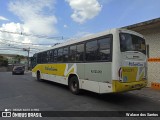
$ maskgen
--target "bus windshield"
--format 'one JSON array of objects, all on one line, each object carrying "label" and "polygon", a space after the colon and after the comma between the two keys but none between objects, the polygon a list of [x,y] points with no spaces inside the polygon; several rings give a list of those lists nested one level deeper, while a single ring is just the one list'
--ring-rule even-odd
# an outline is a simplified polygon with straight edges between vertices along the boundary
[{"label": "bus windshield", "polygon": [[143,53],[146,54],[145,40],[142,38],[138,36],[127,33],[120,33],[120,46],[121,52],[132,51],[138,51]]}]

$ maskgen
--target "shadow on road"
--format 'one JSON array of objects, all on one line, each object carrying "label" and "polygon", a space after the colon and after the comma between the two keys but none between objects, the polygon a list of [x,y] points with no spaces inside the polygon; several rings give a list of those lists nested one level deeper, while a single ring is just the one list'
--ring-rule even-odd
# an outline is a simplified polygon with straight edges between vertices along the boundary
[{"label": "shadow on road", "polygon": [[[135,103],[135,105],[139,104],[143,103],[145,103],[143,102],[147,100],[143,97],[135,94],[129,93],[131,92],[120,93],[116,93],[100,94],[84,90],[81,90],[81,92],[78,96],[81,97],[83,97],[95,99],[99,101],[108,102],[114,104],[121,105],[132,104],[132,107]],[[68,88],[68,86],[53,82],[44,80],[42,83],[50,86],[50,85],[57,88],[62,90],[62,89],[66,91],[70,92]],[[76,97],[77,95],[72,95]]]},{"label": "shadow on road", "polygon": [[145,103],[143,102],[147,100],[142,97],[135,94],[127,93],[129,92],[123,93],[113,93],[103,94],[99,94],[87,91],[84,91],[83,94],[83,96],[90,97],[94,99],[95,99],[107,102],[114,104],[121,105],[128,105],[128,103],[133,105],[132,106],[135,104],[135,105],[143,103]]}]

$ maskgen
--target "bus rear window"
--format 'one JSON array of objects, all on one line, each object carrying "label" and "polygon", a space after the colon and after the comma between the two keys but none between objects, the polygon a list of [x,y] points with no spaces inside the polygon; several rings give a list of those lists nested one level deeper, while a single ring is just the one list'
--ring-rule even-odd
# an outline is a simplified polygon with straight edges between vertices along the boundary
[{"label": "bus rear window", "polygon": [[143,53],[146,54],[145,40],[142,38],[138,36],[126,33],[120,33],[120,46],[121,52],[132,51],[138,51]]}]

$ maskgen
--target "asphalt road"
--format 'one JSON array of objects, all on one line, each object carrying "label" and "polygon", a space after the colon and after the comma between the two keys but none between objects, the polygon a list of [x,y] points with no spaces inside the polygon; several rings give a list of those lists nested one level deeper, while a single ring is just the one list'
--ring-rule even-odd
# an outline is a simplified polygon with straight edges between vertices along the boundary
[{"label": "asphalt road", "polygon": [[[51,82],[46,81],[42,82],[39,82],[32,78],[31,73],[25,73],[25,75],[13,75],[9,72],[0,72],[0,111],[4,111],[6,109],[38,109],[41,111],[160,111],[160,91],[152,90],[148,88],[145,88],[141,90],[138,90],[125,93],[113,94],[105,94],[101,95],[94,93],[86,91],[83,91],[82,94],[78,95],[74,95],[69,91],[67,86],[62,85]],[[92,119],[90,120],[97,119],[98,118],[87,118],[87,120]],[[73,118],[58,118],[61,119],[75,119]],[[142,119],[140,118],[132,118],[135,119]],[[122,119],[122,118],[114,118],[117,119]],[[123,119],[127,119],[128,118],[124,118]],[[79,119],[81,118],[76,118]],[[152,119],[154,118],[149,118]]]}]

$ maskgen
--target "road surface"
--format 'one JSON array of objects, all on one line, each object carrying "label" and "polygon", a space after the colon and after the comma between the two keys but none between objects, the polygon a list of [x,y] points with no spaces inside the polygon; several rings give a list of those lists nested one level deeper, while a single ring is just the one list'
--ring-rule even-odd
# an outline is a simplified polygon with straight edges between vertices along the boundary
[{"label": "road surface", "polygon": [[[67,86],[62,85],[51,82],[46,81],[44,82],[39,82],[32,78],[31,73],[25,73],[25,75],[12,75],[11,72],[0,72],[0,111],[4,111],[6,109],[38,109],[41,111],[160,111],[160,91],[153,90],[149,88],[145,88],[141,90],[138,90],[125,93],[113,94],[107,94],[101,95],[94,93],[86,91],[83,91],[82,94],[78,95],[74,95],[69,91]],[[75,119],[72,117],[70,118],[58,118],[61,119],[65,119],[69,120]],[[93,120],[98,118],[90,118],[90,117],[86,119],[89,120]],[[118,118],[116,117],[117,120],[121,119],[123,118]],[[132,119],[141,119],[139,118],[135,118],[135,117]],[[106,120],[105,118],[101,118],[101,119],[105,119]],[[131,119],[129,118],[124,118],[127,119]],[[81,118],[76,118],[79,119]]]}]

